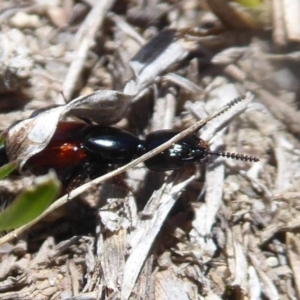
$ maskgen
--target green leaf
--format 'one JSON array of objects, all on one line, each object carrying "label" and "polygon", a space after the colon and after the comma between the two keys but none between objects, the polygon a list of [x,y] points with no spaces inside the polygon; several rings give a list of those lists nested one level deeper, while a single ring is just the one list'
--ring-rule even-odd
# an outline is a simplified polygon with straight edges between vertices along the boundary
[{"label": "green leaf", "polygon": [[0,145],[3,145],[5,140],[5,134],[2,132],[4,131],[0,132]]},{"label": "green leaf", "polygon": [[257,8],[261,6],[262,4],[262,0],[235,0],[235,2],[237,2],[243,6],[245,7],[252,8]]},{"label": "green leaf", "polygon": [[50,172],[48,175],[42,176],[35,179],[34,185],[28,188],[21,193],[4,211],[0,213],[0,231],[9,230],[19,227],[31,221],[37,217],[50,206],[50,205],[56,198],[60,190],[61,184],[54,173]]},{"label": "green leaf", "polygon": [[6,164],[1,167],[0,168],[0,180],[1,180],[7,176],[13,171],[17,168],[17,162],[15,161],[11,161],[13,162],[10,162]]}]

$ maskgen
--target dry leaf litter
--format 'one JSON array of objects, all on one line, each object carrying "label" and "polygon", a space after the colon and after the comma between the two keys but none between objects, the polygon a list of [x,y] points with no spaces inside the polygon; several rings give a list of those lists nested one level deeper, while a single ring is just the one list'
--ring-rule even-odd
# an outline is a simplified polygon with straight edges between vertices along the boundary
[{"label": "dry leaf litter", "polygon": [[[52,214],[0,247],[0,299],[253,299],[300,299],[299,185],[300,181],[299,137],[300,133],[299,94],[299,79],[300,6],[297,0],[264,0],[258,9],[248,9],[233,1],[210,0],[166,1],[46,1],[31,1],[1,1],[0,6],[0,129],[4,130],[15,121],[28,118],[33,111],[51,105],[61,105],[62,114],[56,115],[57,121],[73,109],[73,115],[86,116],[99,122],[102,118],[141,137],[154,130],[174,128],[182,131],[200,120],[204,120],[232,100],[247,93],[245,99],[201,128],[200,137],[210,141],[212,149],[225,147],[226,151],[259,156],[258,164],[220,158],[211,160],[208,164],[187,168],[166,174],[151,173],[141,163],[124,174],[128,187],[117,185],[111,180],[91,187],[59,212]],[[23,188],[31,184],[31,178],[13,177],[0,182],[1,203],[9,202]],[[112,94],[116,98],[111,109],[105,104],[103,115],[99,115],[99,102],[107,100]],[[69,108],[82,99],[90,101],[99,94],[94,106]]]}]

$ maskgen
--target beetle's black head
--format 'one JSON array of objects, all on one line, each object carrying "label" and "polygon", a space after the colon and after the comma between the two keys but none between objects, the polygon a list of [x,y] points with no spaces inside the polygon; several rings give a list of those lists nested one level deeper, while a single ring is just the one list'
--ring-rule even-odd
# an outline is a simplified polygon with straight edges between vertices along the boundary
[{"label": "beetle's black head", "polygon": [[211,153],[209,146],[207,142],[201,139],[200,138],[197,144],[192,151],[193,157],[193,161],[201,163],[207,163],[209,158],[209,154]]}]

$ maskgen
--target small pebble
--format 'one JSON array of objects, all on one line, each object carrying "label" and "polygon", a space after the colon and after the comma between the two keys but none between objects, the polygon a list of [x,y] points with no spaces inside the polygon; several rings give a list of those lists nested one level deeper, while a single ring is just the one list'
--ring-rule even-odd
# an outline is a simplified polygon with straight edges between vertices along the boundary
[{"label": "small pebble", "polygon": [[29,28],[36,28],[40,26],[41,25],[40,22],[39,17],[36,15],[30,15],[23,12],[17,12],[10,20],[10,24],[15,27],[20,29]]},{"label": "small pebble", "polygon": [[267,264],[271,267],[273,268],[278,266],[279,264],[278,259],[276,257],[272,256],[272,257],[267,258]]}]

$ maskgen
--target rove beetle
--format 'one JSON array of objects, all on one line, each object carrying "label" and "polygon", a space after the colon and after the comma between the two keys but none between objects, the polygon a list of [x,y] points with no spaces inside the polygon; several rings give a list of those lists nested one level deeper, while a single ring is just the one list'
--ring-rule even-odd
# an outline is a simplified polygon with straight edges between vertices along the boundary
[{"label": "rove beetle", "polygon": [[[136,158],[157,147],[176,135],[179,132],[172,130],[163,130],[151,132],[142,140],[128,132],[111,126],[89,125],[85,123],[73,122],[59,122],[56,132],[45,149],[31,157],[25,164],[25,169],[36,175],[41,175],[47,173],[49,169],[54,169],[63,183],[69,185],[76,177],[82,177],[82,180],[88,178],[92,179],[104,174],[119,166],[125,165]],[[153,171],[160,172],[178,169],[189,163],[204,163],[208,161],[209,155],[225,156],[230,158],[248,161],[259,161],[256,157],[231,153],[219,152],[211,152],[208,143],[194,135],[186,137],[174,144],[169,148],[146,161],[144,166]],[[5,150],[5,146],[0,146],[0,164],[2,165],[8,162]]]}]

